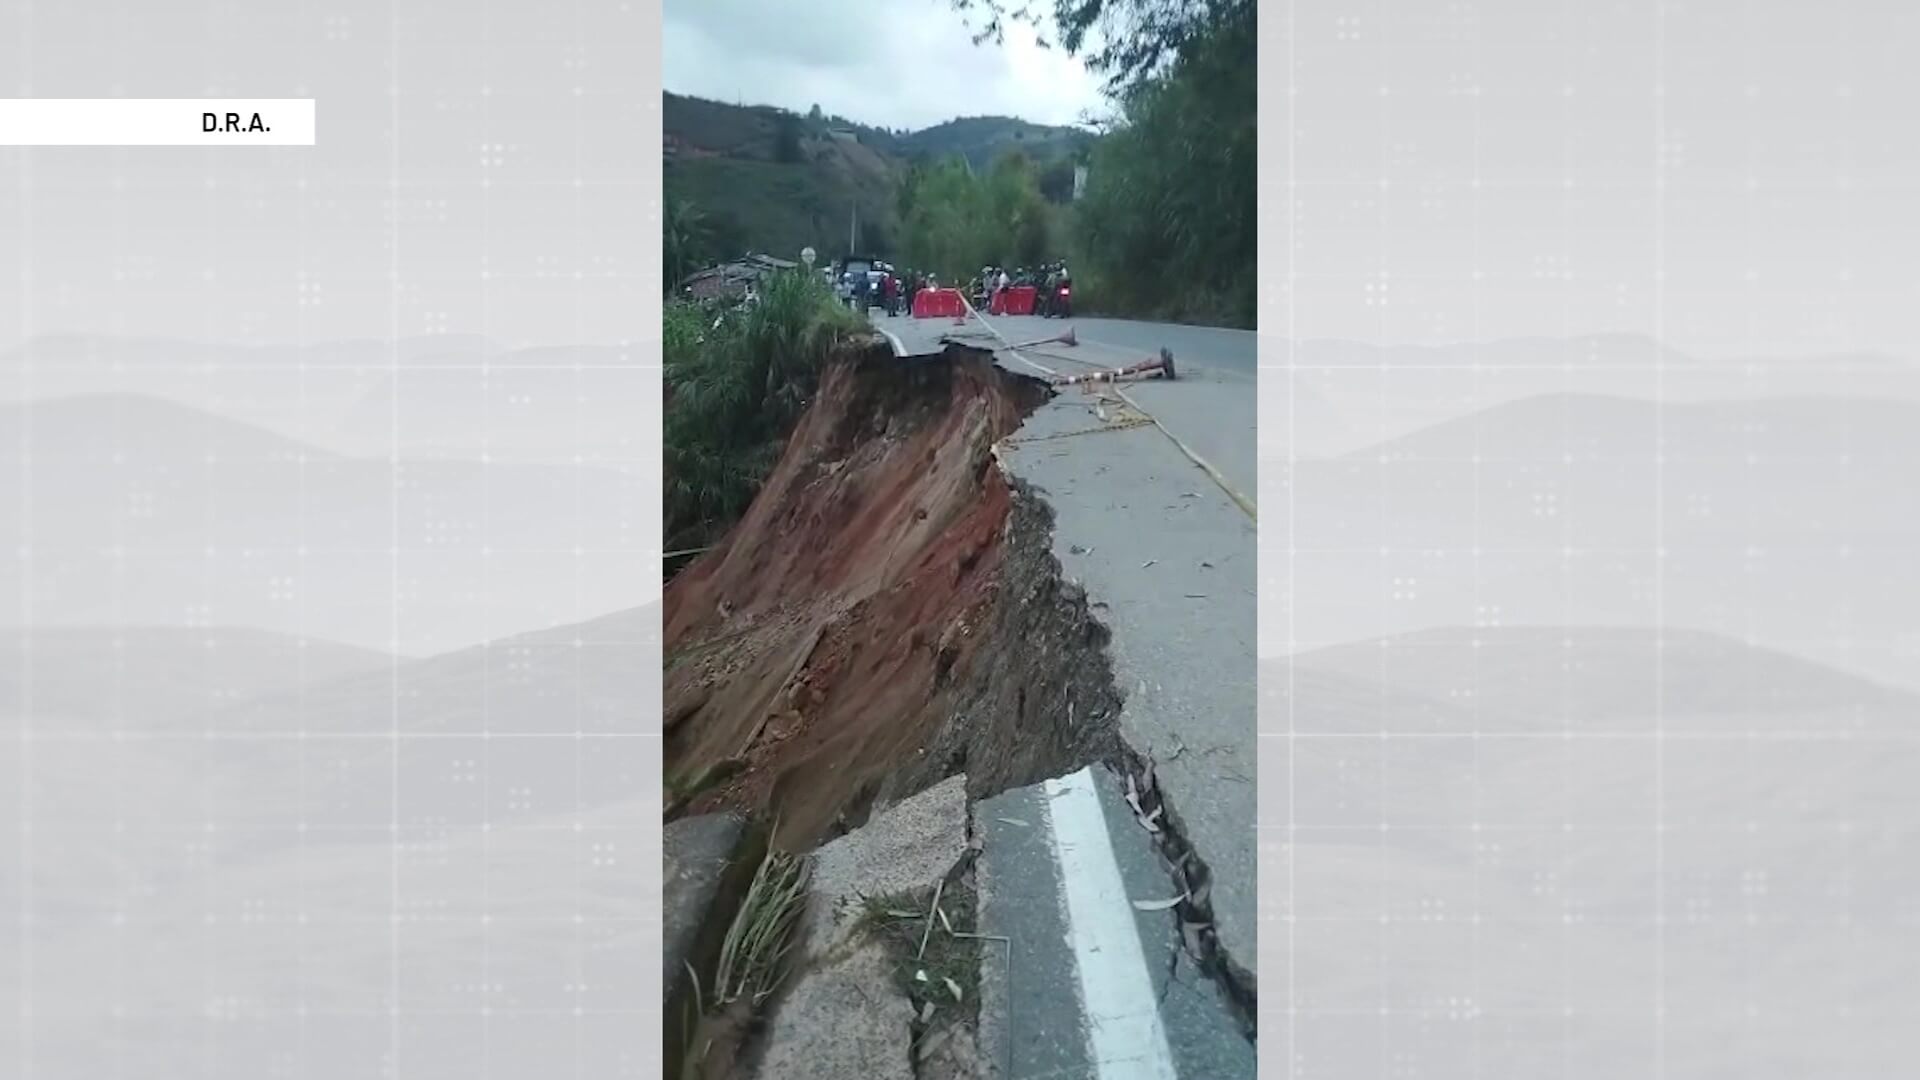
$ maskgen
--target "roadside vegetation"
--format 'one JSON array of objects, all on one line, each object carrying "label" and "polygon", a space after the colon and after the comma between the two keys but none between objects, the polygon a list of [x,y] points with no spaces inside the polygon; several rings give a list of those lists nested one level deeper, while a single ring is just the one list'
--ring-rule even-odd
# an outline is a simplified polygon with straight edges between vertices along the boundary
[{"label": "roadside vegetation", "polygon": [[685,1055],[679,1072],[683,1080],[724,1080],[737,1075],[738,1056],[764,1018],[766,1002],[778,990],[792,970],[792,952],[806,902],[812,864],[807,856],[767,851],[725,935],[710,985],[689,965],[694,991],[694,1012],[685,1018],[681,1041]]},{"label": "roadside vegetation", "polygon": [[916,269],[936,272],[947,282],[962,282],[977,274],[982,266],[1003,264],[1037,266],[1055,256],[1062,233],[1060,207],[1048,203],[1041,191],[1037,173],[1024,153],[1013,151],[1003,154],[985,173],[977,173],[957,155],[934,164],[911,166],[901,184],[899,215],[903,225],[898,261]]},{"label": "roadside vegetation", "polygon": [[[1072,269],[1078,311],[1251,327],[1255,308],[1256,50],[1254,0],[1072,0],[1048,14],[1006,13],[998,0],[951,0],[978,22],[981,41],[997,40],[1010,21],[1024,18],[1107,77],[1118,114],[1090,145],[1070,142],[1027,142],[1003,121],[957,122],[911,136],[860,129],[861,138],[887,145],[925,142],[900,172],[888,213],[863,218],[860,243],[898,263],[961,283],[989,264],[1033,267],[1063,257]],[[671,96],[668,104],[717,116],[743,115],[735,149],[746,158],[698,157],[678,162],[662,229],[666,302],[663,335],[667,398],[665,504],[668,551],[703,548],[718,539],[747,507],[815,386],[821,366],[837,343],[864,328],[864,320],[834,302],[830,287],[816,275],[795,272],[768,280],[754,308],[725,308],[673,299],[677,285],[693,270],[748,249],[786,250],[740,220],[741,211],[710,212],[702,203],[778,206],[802,215],[789,226],[807,236],[844,212],[838,199],[778,185],[811,183],[799,158],[854,155],[860,177],[887,175],[877,148],[821,135],[837,118],[795,119],[776,110],[743,110]],[[1089,169],[1082,198],[1072,199],[1074,166]],[[729,201],[723,179],[751,191]]]},{"label": "roadside vegetation", "polygon": [[718,539],[745,510],[778,457],[782,445],[813,393],[823,366],[838,345],[868,330],[867,322],[834,300],[833,292],[818,275],[797,271],[771,275],[762,284],[758,303],[748,306],[669,300],[663,310],[663,357],[666,403],[664,422],[666,546],[669,551],[704,547]]},{"label": "roadside vegetation", "polygon": [[[1001,118],[963,118],[917,133],[895,133],[812,112],[805,116],[770,107],[740,108],[667,94],[669,120],[718,150],[683,154],[670,163],[665,251],[668,292],[693,270],[752,249],[793,258],[807,243],[828,254],[853,241],[864,251],[958,284],[988,265],[1018,267],[1065,259],[1073,273],[1076,308],[1086,313],[1252,327],[1256,294],[1257,65],[1255,0],[1066,0],[1008,10],[1011,0],[949,0],[975,23],[980,42],[996,42],[1018,21],[1104,74],[1115,111],[1097,135]],[[1085,190],[1073,199],[1075,168],[1087,168]],[[848,237],[848,213],[859,206],[857,236]]]},{"label": "roadside vegetation", "polygon": [[1253,0],[1076,0],[1059,3],[1051,14],[1025,4],[1010,14],[999,0],[953,0],[955,7],[977,20],[980,41],[998,41],[1013,21],[1029,22],[1104,75],[1119,111],[1084,159],[1089,171],[1082,199],[1062,204],[1043,199],[1031,166],[1016,154],[1003,158],[984,174],[973,174],[956,160],[908,179],[902,193],[903,261],[964,280],[988,264],[1034,265],[1046,258],[1065,257],[1074,275],[1076,305],[1082,312],[1252,327],[1255,307],[1257,124],[1256,9]]},{"label": "roadside vegetation", "polygon": [[915,1014],[912,1023],[914,1060],[923,1060],[951,1035],[955,1025],[978,1029],[983,943],[1004,943],[1006,939],[977,933],[977,892],[969,868],[962,868],[935,888],[863,898],[860,924],[868,939],[880,942],[886,950],[895,985],[908,1000]]}]

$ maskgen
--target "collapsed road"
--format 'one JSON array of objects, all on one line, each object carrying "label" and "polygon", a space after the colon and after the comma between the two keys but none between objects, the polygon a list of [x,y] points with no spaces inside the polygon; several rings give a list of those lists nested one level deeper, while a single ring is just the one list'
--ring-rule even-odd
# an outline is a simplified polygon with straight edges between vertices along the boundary
[{"label": "collapsed road", "polygon": [[[1182,357],[1178,384],[1048,388],[1045,372],[1116,366],[1148,356],[1100,341],[1010,351],[1005,345],[1055,332],[973,317],[968,325],[886,319],[889,343],[836,361],[753,506],[724,542],[670,582],[665,598],[668,820],[735,812],[775,819],[774,846],[804,852],[865,829],[877,814],[949,777],[965,777],[980,935],[988,946],[973,1018],[984,1076],[1253,1076],[1254,524],[1233,489],[1252,491],[1251,336],[1244,374],[1203,354]],[[1231,416],[1246,408],[1244,459],[1217,424],[1191,436],[1155,419],[1167,392],[1190,393],[1173,414]],[[1096,333],[1124,339],[1124,323]]]}]

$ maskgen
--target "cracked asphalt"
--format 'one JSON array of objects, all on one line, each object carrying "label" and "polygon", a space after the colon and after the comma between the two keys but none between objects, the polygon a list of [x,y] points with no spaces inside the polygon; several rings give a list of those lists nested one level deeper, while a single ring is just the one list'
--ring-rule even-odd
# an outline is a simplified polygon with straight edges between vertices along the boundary
[{"label": "cracked asphalt", "polygon": [[[1121,733],[1133,751],[1155,761],[1162,790],[1180,828],[1213,875],[1212,905],[1221,948],[1249,974],[1256,971],[1256,523],[1157,427],[1109,425],[1118,407],[1068,387],[1030,417],[1002,454],[1012,472],[1038,489],[1056,513],[1053,548],[1066,576],[1084,587],[1098,617],[1110,628],[1116,681],[1126,700],[1120,719]],[[1042,320],[990,319],[1004,337],[1018,344],[1074,327],[1082,345],[1032,349],[1031,360],[1064,373],[1144,359],[1164,344],[1175,352],[1180,378],[1124,384],[1128,394],[1247,496],[1255,492],[1254,336],[1250,333],[1112,320]],[[996,344],[975,318],[958,327],[949,320],[879,319],[911,353],[936,351],[942,334],[962,335],[983,347]],[[1038,374],[1002,351],[999,361],[1012,372]]]}]

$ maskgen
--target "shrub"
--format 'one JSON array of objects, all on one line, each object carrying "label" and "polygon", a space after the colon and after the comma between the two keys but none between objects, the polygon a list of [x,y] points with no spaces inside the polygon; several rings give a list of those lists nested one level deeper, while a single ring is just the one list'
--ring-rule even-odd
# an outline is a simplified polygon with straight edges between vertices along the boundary
[{"label": "shrub", "polygon": [[797,270],[769,276],[762,284],[759,303],[751,306],[671,302],[663,314],[663,367],[668,405],[664,422],[666,543],[669,549],[702,546],[720,537],[745,510],[778,457],[781,445],[811,398],[825,362],[842,342],[868,328],[864,319],[837,303],[830,288],[816,275]]}]

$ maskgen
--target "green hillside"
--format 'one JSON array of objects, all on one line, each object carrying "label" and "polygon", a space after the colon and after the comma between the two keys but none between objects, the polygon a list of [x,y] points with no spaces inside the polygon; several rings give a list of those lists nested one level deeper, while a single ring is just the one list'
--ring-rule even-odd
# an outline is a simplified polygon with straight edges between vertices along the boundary
[{"label": "green hillside", "polygon": [[1047,196],[1062,202],[1071,195],[1073,154],[1093,141],[1091,133],[1001,117],[962,118],[917,132],[894,132],[834,116],[799,115],[773,106],[733,105],[670,93],[663,94],[664,184],[667,201],[690,200],[704,216],[712,251],[732,256],[756,250],[790,258],[810,244],[825,258],[845,252],[856,207],[859,225],[856,247],[891,254],[899,234],[898,186],[911,162],[963,156],[975,170],[984,170],[1001,154],[1018,149],[1036,164]]},{"label": "green hillside", "polygon": [[974,169],[983,170],[1004,153],[1018,150],[1040,167],[1076,157],[1092,145],[1094,135],[1082,129],[1041,125],[1013,118],[989,116],[959,118],[907,135],[899,140],[900,153],[908,157],[924,155],[936,159],[958,154],[965,157]]}]

